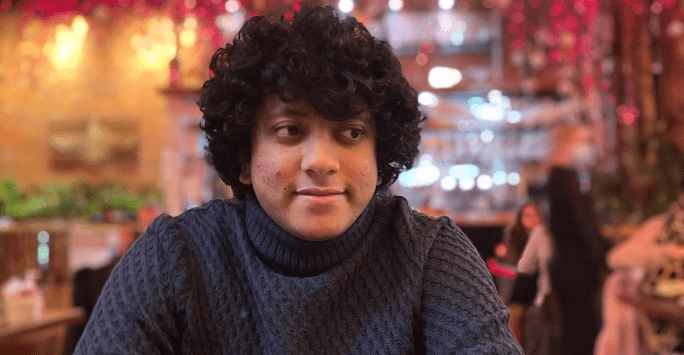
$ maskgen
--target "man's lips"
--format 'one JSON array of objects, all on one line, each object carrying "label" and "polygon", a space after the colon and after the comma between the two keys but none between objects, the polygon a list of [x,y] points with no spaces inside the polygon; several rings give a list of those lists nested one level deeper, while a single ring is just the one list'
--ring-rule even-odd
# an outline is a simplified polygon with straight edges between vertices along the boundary
[{"label": "man's lips", "polygon": [[331,206],[338,201],[345,192],[343,189],[330,188],[320,187],[311,187],[297,190],[295,194],[304,200],[308,204],[313,204],[310,206]]},{"label": "man's lips", "polygon": [[319,196],[338,195],[343,194],[344,190],[333,188],[305,188],[296,191],[296,193],[300,195],[311,196]]}]

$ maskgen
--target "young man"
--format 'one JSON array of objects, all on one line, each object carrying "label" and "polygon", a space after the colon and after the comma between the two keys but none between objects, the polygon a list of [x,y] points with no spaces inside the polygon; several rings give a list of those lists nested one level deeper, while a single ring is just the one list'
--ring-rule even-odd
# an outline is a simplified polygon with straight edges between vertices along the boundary
[{"label": "young man", "polygon": [[436,219],[413,211],[402,197],[383,197],[402,169],[412,166],[420,138],[418,125],[422,119],[414,90],[407,83],[387,43],[376,39],[354,18],[340,18],[332,8],[304,8],[290,21],[254,17],[245,24],[233,42],[216,53],[211,61],[212,78],[206,82],[199,104],[204,115],[202,126],[208,137],[210,158],[222,179],[232,187],[236,200],[216,200],[175,217],[162,216],[153,223],[120,262],[108,282],[77,349],[78,354],[120,353],[129,354],[400,354],[419,353],[464,354],[523,354],[507,324],[509,314],[498,298],[490,274],[471,243],[448,217]]}]

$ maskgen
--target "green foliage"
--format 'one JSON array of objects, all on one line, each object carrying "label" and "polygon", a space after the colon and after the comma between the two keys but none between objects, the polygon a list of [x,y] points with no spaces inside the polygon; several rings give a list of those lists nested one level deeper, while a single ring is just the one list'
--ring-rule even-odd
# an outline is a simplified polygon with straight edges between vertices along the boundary
[{"label": "green foliage", "polygon": [[684,176],[684,155],[673,145],[666,143],[660,149],[658,162],[654,166],[646,167],[642,174],[645,178],[644,188],[646,189],[646,198],[644,202],[644,214],[646,218],[663,212],[669,205],[673,201],[677,198],[677,193],[681,187]]},{"label": "green foliage", "polygon": [[164,197],[162,190],[158,186],[151,184],[143,187],[140,193],[144,198],[146,203],[155,204],[159,204],[163,203]]},{"label": "green foliage", "polygon": [[5,210],[8,206],[13,205],[17,203],[23,199],[23,195],[16,183],[9,179],[4,179],[0,184],[0,215],[7,214]]},{"label": "green foliage", "polygon": [[99,186],[95,186],[86,182],[66,183],[49,182],[41,186],[21,191],[16,183],[9,179],[0,181],[0,214],[19,220],[34,218],[84,218],[90,220],[94,219],[106,211],[117,211],[135,215],[140,207],[145,203],[158,204],[163,203],[163,195],[159,189],[154,186],[148,186],[140,192],[134,191],[123,185],[115,183],[109,183]]},{"label": "green foliage", "polygon": [[650,165],[640,160],[635,174],[629,175],[623,173],[613,176],[605,176],[599,177],[594,193],[597,199],[604,199],[603,213],[628,215],[632,215],[635,220],[640,221],[665,211],[671,202],[675,200],[684,178],[684,155],[674,146],[663,140],[658,153],[657,163]]},{"label": "green foliage", "polygon": [[108,184],[103,186],[99,192],[99,199],[102,203],[105,210],[120,211],[135,213],[140,208],[144,201],[144,198],[135,194],[129,189],[123,186],[114,184]]}]

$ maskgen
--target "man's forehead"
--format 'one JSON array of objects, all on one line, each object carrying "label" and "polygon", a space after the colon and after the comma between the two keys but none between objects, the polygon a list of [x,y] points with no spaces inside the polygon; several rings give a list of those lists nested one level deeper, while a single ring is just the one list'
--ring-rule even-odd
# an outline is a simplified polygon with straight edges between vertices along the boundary
[{"label": "man's forehead", "polygon": [[370,110],[362,110],[358,116],[350,118],[346,120],[333,120],[318,112],[306,100],[300,99],[288,100],[284,101],[277,95],[270,95],[264,99],[262,106],[262,110],[266,110],[269,115],[278,116],[285,116],[293,118],[304,118],[314,116],[319,116],[334,121],[338,121],[342,122],[354,119],[358,119],[366,121],[372,121]]}]

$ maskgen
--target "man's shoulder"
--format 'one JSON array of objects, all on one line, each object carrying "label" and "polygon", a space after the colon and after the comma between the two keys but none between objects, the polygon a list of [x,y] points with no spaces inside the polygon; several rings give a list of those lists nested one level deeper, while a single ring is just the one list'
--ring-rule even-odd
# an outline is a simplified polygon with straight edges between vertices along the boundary
[{"label": "man's shoulder", "polygon": [[405,221],[413,228],[433,230],[431,229],[450,228],[458,228],[451,218],[444,216],[432,216],[424,213],[412,207],[404,196],[392,196],[387,204],[393,207],[395,211],[395,218]]},{"label": "man's shoulder", "polygon": [[430,216],[413,208],[403,196],[392,196],[386,204],[388,208],[392,208],[392,214],[390,220],[398,234],[406,237],[414,241],[419,241],[427,247],[433,239],[441,238],[460,240],[465,238],[464,234],[451,218],[444,216]]},{"label": "man's shoulder", "polygon": [[237,217],[240,213],[244,212],[245,203],[239,200],[233,199],[223,200],[225,199],[215,199],[198,206],[187,210],[175,217],[179,221],[186,221],[190,222],[199,220],[204,221],[205,219],[232,218]]},{"label": "man's shoulder", "polygon": [[196,236],[207,238],[213,235],[224,234],[234,229],[235,226],[239,224],[244,215],[244,205],[237,201],[216,199],[194,208],[189,209],[176,216],[172,216],[164,214],[156,218],[150,225],[145,234],[149,236],[165,238],[172,236],[188,238],[192,239]]}]

